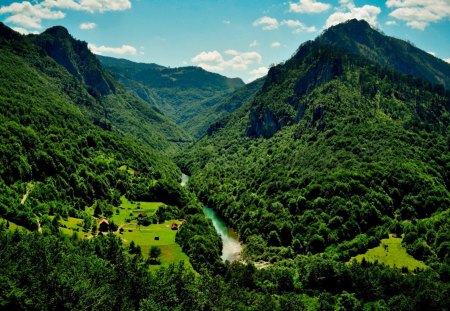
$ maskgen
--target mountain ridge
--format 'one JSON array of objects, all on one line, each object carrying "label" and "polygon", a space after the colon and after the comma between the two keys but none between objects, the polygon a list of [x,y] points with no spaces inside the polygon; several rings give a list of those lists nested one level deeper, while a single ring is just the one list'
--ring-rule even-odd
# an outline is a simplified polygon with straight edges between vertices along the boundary
[{"label": "mountain ridge", "polygon": [[138,96],[173,120],[192,135],[197,136],[196,130],[192,128],[189,124],[194,117],[199,114],[220,102],[222,98],[244,86],[243,80],[236,78],[228,78],[215,73],[208,72],[199,67],[190,66],[186,67],[170,68],[154,64],[137,63],[126,60],[101,56],[97,56],[107,70],[111,71],[117,80],[118,80],[124,85],[126,89]]}]

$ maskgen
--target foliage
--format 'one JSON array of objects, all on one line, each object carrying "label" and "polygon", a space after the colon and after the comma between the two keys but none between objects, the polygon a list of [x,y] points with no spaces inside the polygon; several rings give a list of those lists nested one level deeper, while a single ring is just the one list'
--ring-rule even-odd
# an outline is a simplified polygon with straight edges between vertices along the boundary
[{"label": "foliage", "polygon": [[[202,138],[180,160],[180,166],[191,173],[190,187],[204,203],[218,211],[239,233],[244,242],[253,241],[258,234],[268,244],[262,252],[252,242],[250,247],[258,253],[245,252],[252,258],[270,261],[293,258],[296,254],[323,253],[328,257],[344,261],[377,245],[398,222],[422,219],[447,210],[450,205],[449,160],[450,93],[440,87],[393,71],[337,48],[325,45],[319,40],[303,44],[295,56],[284,64],[271,68],[262,89],[253,100],[227,118],[224,126],[209,137]],[[433,252],[419,239],[416,244],[418,259],[429,258]]]},{"label": "foliage", "polygon": [[[213,109],[220,110],[225,108],[213,108],[223,106],[224,97],[244,86],[243,80],[227,78],[218,74],[208,72],[198,67],[191,67],[169,68],[153,64],[135,63],[127,60],[98,56],[98,58],[104,67],[111,71],[118,81],[122,83],[126,89],[134,93],[149,104],[168,116],[194,137],[205,133],[208,125],[215,121]],[[226,109],[231,113],[234,104],[228,104]],[[203,122],[199,129],[197,122]],[[234,94],[230,96],[243,96]],[[238,100],[237,104],[242,103]]]}]

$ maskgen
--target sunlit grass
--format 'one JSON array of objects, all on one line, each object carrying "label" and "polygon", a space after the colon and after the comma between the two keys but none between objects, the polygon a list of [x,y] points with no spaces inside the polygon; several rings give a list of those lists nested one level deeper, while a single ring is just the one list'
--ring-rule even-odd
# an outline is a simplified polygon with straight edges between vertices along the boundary
[{"label": "sunlit grass", "polygon": [[419,269],[427,269],[428,267],[422,262],[417,260],[407,253],[405,248],[401,244],[403,238],[397,238],[390,235],[388,239],[382,239],[381,244],[377,247],[368,250],[365,254],[361,254],[354,257],[349,261],[356,260],[361,263],[364,257],[367,262],[373,263],[377,262],[392,267],[401,268],[406,267],[409,271],[413,271],[418,268]]}]

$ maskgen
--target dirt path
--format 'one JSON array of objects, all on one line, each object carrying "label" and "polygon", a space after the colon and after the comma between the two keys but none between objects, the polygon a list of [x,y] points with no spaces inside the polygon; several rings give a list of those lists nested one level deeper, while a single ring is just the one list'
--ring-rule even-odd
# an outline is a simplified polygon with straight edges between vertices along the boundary
[{"label": "dirt path", "polygon": [[29,191],[28,189],[27,191],[23,196],[21,200],[20,204],[23,205],[28,197],[30,192]]},{"label": "dirt path", "polygon": [[42,233],[42,229],[38,216],[36,219],[38,227],[38,232],[41,233]]},{"label": "dirt path", "polygon": [[26,188],[26,192],[23,196],[20,203],[21,205],[25,204],[26,201],[30,193],[33,188],[33,183],[29,182],[31,183],[27,183]]}]

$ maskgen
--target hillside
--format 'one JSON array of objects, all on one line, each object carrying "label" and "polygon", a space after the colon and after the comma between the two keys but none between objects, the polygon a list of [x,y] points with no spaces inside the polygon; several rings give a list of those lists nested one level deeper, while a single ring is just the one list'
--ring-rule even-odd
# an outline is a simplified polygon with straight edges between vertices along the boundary
[{"label": "hillside", "polygon": [[[292,254],[324,253],[329,258],[345,260],[377,245],[390,232],[418,232],[413,223],[418,219],[425,219],[448,209],[450,202],[450,147],[448,139],[450,132],[450,93],[443,88],[389,69],[360,56],[324,43],[320,39],[303,44],[292,59],[271,69],[261,90],[253,100],[230,116],[221,129],[197,142],[190,152],[181,162],[192,174],[191,187],[205,203],[219,211],[240,234],[248,248],[250,258],[273,261],[291,258]],[[437,243],[427,245],[428,253],[409,249],[419,260],[445,262],[445,256],[438,255],[437,250],[448,243],[446,238]],[[431,228],[407,242],[420,249],[425,235],[433,235],[437,229]],[[347,24],[336,26],[346,28]]]},{"label": "hillside", "polygon": [[182,123],[181,126],[187,129],[192,133],[193,137],[198,139],[208,133],[210,134],[225,123],[228,116],[245,104],[253,99],[256,94],[262,87],[264,83],[264,78],[261,78],[242,87],[230,94],[220,99],[220,101],[208,108],[192,116],[192,118]]},{"label": "hillside", "polygon": [[29,39],[35,44],[43,48],[48,55],[61,65],[77,80],[82,84],[89,94],[89,99],[82,99],[91,101],[89,105],[83,105],[83,112],[95,123],[105,128],[109,128],[134,137],[160,151],[171,153],[175,152],[184,143],[190,141],[189,135],[186,134],[164,115],[133,94],[127,92],[102,66],[95,55],[91,53],[85,42],[74,39],[64,27],[57,26],[49,29],[38,35],[30,35]]},{"label": "hillside", "polygon": [[[53,27],[39,35],[22,35],[0,23],[0,310],[289,310],[447,310],[450,301],[450,92],[436,83],[447,68],[426,58],[407,61],[418,69],[418,77],[402,70],[393,62],[405,54],[384,49],[392,40],[367,27],[366,23],[351,21],[328,29],[315,40],[302,44],[291,59],[271,68],[267,76],[248,85],[192,67],[174,69],[94,56],[84,42],[74,39],[64,27]],[[18,3],[0,9],[30,14],[43,14],[70,5],[48,1],[42,4]],[[351,43],[352,49],[323,40],[339,33],[339,41]],[[85,8],[95,3],[81,0],[74,8]],[[376,44],[361,45],[377,38]],[[190,135],[199,140],[191,144]]]},{"label": "hillside", "polygon": [[97,56],[104,67],[113,73],[114,77],[119,81],[129,90],[169,117],[191,134],[196,134],[187,123],[197,115],[220,102],[224,96],[231,93],[244,85],[241,79],[233,79],[227,78],[218,74],[208,72],[199,67],[190,67],[168,68],[154,64],[136,63],[127,60],[101,56]]},{"label": "hillside", "polygon": [[[118,169],[122,165],[126,164],[142,172],[142,177],[150,180],[164,178],[175,180],[179,179],[179,170],[167,157],[150,146],[139,142],[128,133],[123,135],[124,130],[116,130],[114,124],[110,129],[95,125],[91,119],[95,114],[98,103],[88,92],[79,81],[31,41],[1,24],[0,28],[1,70],[0,83],[2,164],[0,173],[1,193],[1,216],[34,229],[36,225],[35,214],[47,214],[50,208],[55,212],[62,214],[72,213],[92,204],[96,200],[103,200],[112,204],[117,204],[132,178]],[[26,183],[33,184],[33,190],[21,207],[20,198],[26,193]],[[87,116],[83,111],[91,111]],[[161,133],[157,138],[162,139]],[[155,145],[161,144],[156,140]]]},{"label": "hillside", "polygon": [[338,47],[356,55],[362,56],[370,61],[390,68],[396,71],[416,77],[424,79],[434,84],[442,84],[445,88],[450,89],[450,65],[444,61],[416,47],[411,43],[395,38],[387,36],[371,28],[368,23],[363,20],[351,20],[342,24],[330,28],[322,35],[315,40],[321,43]]}]

